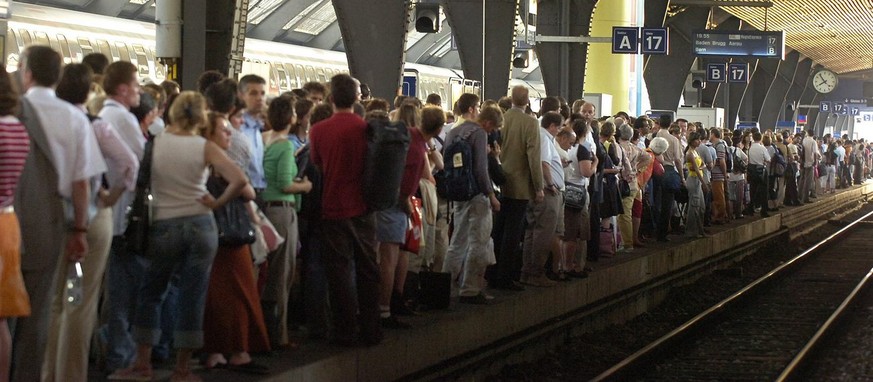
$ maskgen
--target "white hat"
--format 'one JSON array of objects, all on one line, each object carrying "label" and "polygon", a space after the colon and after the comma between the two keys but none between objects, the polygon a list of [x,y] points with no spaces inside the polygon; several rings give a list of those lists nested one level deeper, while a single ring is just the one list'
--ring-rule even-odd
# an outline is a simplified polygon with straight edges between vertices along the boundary
[{"label": "white hat", "polygon": [[656,155],[661,155],[667,150],[669,146],[669,142],[664,138],[660,137],[656,137],[650,142],[649,147]]}]

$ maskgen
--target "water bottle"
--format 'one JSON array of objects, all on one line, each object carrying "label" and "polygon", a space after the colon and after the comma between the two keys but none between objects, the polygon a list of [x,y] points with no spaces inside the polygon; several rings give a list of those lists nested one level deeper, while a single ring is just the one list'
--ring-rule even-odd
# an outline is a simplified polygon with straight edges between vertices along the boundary
[{"label": "water bottle", "polygon": [[77,306],[81,304],[83,294],[82,287],[82,281],[83,273],[81,263],[78,261],[68,263],[65,286],[65,298],[66,302],[72,305]]}]

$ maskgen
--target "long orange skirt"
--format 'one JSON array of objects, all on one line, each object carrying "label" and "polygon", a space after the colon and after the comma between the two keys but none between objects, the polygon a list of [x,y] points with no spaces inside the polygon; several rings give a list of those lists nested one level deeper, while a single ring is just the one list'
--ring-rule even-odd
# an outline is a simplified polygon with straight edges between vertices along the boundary
[{"label": "long orange skirt", "polygon": [[248,245],[234,247],[219,247],[212,267],[204,317],[204,344],[203,351],[210,353],[262,352],[270,350],[269,340],[253,272],[253,263]]}]

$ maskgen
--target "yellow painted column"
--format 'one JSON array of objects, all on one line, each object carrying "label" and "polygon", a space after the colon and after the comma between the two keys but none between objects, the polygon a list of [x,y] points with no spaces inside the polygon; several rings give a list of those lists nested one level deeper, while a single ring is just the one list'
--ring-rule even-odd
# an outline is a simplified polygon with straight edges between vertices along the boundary
[{"label": "yellow painted column", "polygon": [[[609,43],[591,43],[589,47],[585,78],[585,93],[604,93],[612,95],[612,104],[613,110],[597,110],[597,115],[613,115],[619,111],[630,111],[629,100],[631,69],[631,61],[635,55],[625,54],[613,54]],[[597,3],[593,16],[591,36],[598,37],[612,36],[612,26],[637,26],[633,16],[635,0],[602,0]]]}]

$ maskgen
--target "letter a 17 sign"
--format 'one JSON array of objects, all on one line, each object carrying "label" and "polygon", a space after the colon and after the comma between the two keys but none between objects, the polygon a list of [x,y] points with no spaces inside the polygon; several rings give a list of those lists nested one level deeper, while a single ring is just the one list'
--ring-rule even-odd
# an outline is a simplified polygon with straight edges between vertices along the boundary
[{"label": "letter a 17 sign", "polygon": [[612,44],[612,53],[636,54],[639,53],[639,28],[633,27],[613,27]]}]

